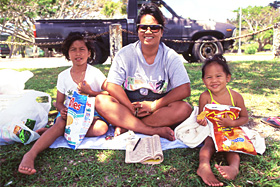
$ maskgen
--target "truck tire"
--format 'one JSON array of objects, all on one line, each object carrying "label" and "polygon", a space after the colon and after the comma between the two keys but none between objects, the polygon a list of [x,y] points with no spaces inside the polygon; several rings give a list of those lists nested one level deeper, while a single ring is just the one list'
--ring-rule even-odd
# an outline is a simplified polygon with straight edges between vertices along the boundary
[{"label": "truck tire", "polygon": [[187,62],[191,63],[193,60],[189,53],[185,52],[183,53],[182,54],[182,55]]},{"label": "truck tire", "polygon": [[99,64],[103,64],[107,59],[109,55],[109,52],[101,47],[101,44],[97,43],[99,42],[94,42],[93,45],[95,49],[95,53],[93,58],[92,65]]},{"label": "truck tire", "polygon": [[[209,58],[215,55],[216,54],[222,54],[223,52],[223,47],[221,43],[222,42],[201,43],[203,42],[195,43],[193,48],[192,50],[192,54],[196,61],[199,62],[205,62],[206,58]],[[218,39],[212,36],[204,36],[200,38],[199,37],[198,41],[211,40],[216,40]]]}]

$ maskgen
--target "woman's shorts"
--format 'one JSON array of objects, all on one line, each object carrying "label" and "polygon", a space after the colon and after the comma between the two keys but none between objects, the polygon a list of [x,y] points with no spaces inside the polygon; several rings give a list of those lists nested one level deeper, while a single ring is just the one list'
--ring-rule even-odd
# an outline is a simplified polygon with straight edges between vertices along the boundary
[{"label": "woman's shorts", "polygon": [[150,90],[147,91],[149,92],[145,95],[144,95],[140,93],[140,88],[139,90],[131,91],[125,90],[126,93],[128,97],[131,102],[144,101],[153,101],[159,99],[163,97],[167,94],[168,94],[168,92],[163,94],[159,94],[155,93]]}]

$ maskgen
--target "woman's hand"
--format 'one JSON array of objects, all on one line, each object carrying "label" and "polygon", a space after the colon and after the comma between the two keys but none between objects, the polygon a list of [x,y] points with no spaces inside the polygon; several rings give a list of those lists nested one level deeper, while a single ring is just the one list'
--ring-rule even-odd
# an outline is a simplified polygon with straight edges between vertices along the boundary
[{"label": "woman's hand", "polygon": [[148,116],[152,114],[151,107],[151,106],[153,102],[151,101],[144,101],[142,102],[134,102],[132,103],[136,111],[136,116],[139,117],[144,117]]}]

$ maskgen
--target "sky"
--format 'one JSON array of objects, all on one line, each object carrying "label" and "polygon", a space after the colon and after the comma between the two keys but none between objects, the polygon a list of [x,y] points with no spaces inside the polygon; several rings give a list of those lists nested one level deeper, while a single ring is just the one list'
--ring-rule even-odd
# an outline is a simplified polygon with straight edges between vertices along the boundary
[{"label": "sky", "polygon": [[220,22],[226,22],[228,18],[229,19],[236,18],[236,13],[233,13],[233,11],[238,9],[239,7],[246,8],[249,6],[266,6],[275,1],[273,0],[164,0],[177,14],[183,17],[188,18],[199,20],[209,20],[209,19]]}]

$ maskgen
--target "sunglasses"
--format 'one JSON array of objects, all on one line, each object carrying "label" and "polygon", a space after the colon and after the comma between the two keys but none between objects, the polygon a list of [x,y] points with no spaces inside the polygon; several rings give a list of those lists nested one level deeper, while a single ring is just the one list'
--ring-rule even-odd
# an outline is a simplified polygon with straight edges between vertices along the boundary
[{"label": "sunglasses", "polygon": [[140,32],[146,32],[149,27],[151,29],[149,30],[153,33],[158,33],[160,29],[164,28],[163,27],[161,24],[153,25],[147,25],[141,24],[137,24],[137,28],[138,30],[141,29]]}]

